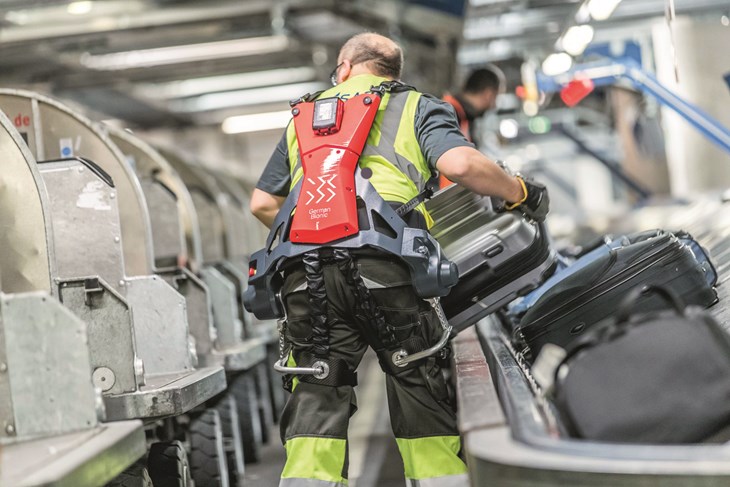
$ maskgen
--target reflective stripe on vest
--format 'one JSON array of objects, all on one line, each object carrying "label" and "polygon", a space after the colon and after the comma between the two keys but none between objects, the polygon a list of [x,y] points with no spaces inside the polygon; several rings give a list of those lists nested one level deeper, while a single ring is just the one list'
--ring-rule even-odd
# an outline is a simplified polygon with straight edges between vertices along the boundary
[{"label": "reflective stripe on vest", "polygon": [[[360,168],[370,168],[373,174],[369,181],[383,198],[387,201],[406,203],[425,189],[426,182],[431,176],[431,171],[418,143],[415,132],[415,116],[421,94],[415,91],[406,91],[397,93],[386,93],[381,103],[359,163]],[[370,75],[359,75],[322,93],[319,98],[338,96],[344,99],[365,92],[387,79]],[[291,123],[287,129],[287,141],[291,178],[291,189],[303,176],[294,127]],[[423,203],[415,208],[424,215],[429,226],[433,223]]]}]

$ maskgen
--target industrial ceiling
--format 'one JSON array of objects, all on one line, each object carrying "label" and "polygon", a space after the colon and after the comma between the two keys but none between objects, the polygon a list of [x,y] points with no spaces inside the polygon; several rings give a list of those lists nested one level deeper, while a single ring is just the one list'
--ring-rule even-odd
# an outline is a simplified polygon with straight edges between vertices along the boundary
[{"label": "industrial ceiling", "polygon": [[[558,37],[575,22],[575,16],[583,2],[574,0],[473,0],[469,2],[441,0],[241,0],[233,1],[129,0],[82,1],[26,0],[0,0],[0,85],[32,87],[93,108],[100,116],[123,119],[137,126],[220,123],[226,116],[280,109],[285,101],[308,91],[322,89],[335,61],[338,47],[347,37],[364,30],[380,31],[403,42],[407,57],[405,79],[425,91],[441,92],[451,86],[456,68],[531,56],[543,57],[551,52]],[[602,28],[606,30],[625,28],[642,19],[663,16],[666,0],[624,0]],[[677,15],[729,8],[728,0],[675,0]]]}]

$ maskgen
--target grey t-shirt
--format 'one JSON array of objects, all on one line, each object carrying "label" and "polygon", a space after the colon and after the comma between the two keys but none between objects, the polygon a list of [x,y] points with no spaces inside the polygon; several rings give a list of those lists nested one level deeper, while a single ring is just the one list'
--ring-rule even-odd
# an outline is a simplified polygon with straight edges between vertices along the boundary
[{"label": "grey t-shirt", "polygon": [[[415,117],[415,132],[420,147],[430,167],[434,170],[437,161],[444,153],[453,148],[463,146],[474,147],[462,134],[459,127],[455,111],[451,105],[427,94],[423,94],[420,98]],[[277,196],[288,196],[291,179],[288,157],[288,147],[285,132],[275,149],[266,166],[257,184],[258,189]]]}]

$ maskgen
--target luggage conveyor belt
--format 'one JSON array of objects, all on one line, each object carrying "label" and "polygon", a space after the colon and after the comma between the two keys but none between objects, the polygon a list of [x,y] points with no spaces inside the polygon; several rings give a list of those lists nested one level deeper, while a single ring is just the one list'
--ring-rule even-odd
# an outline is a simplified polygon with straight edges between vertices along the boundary
[{"label": "luggage conveyor belt", "polygon": [[[565,486],[592,485],[631,486],[657,485],[682,487],[727,485],[730,481],[730,444],[673,445],[669,446],[609,444],[561,438],[559,425],[552,413],[552,406],[537,395],[538,388],[519,359],[497,319],[489,317],[457,337],[454,342],[460,429],[464,437],[472,485],[529,486]],[[633,214],[628,227],[622,228],[620,233],[651,228],[689,231],[709,252],[719,274],[717,291],[720,300],[710,311],[730,331],[730,262],[730,214],[720,201],[703,201],[689,206],[662,208],[649,208]]]}]

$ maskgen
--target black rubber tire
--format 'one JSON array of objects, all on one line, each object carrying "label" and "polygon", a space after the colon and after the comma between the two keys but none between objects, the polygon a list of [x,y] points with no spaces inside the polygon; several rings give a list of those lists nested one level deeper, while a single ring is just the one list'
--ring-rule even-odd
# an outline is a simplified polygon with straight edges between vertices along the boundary
[{"label": "black rubber tire", "polygon": [[190,485],[191,474],[187,454],[183,445],[180,441],[167,441],[155,443],[151,445],[147,463],[150,476],[155,487],[186,487]]},{"label": "black rubber tire", "polygon": [[196,487],[229,487],[228,474],[225,453],[223,445],[223,436],[219,413],[214,409],[207,409],[201,414],[191,419],[189,432],[191,453],[190,460],[191,473]]},{"label": "black rubber tire", "polygon": [[117,477],[107,484],[106,487],[154,487],[146,466],[146,462],[144,458],[142,458],[117,476]]},{"label": "black rubber tire", "polygon": [[255,381],[253,375],[254,371],[247,371],[232,377],[229,386],[229,391],[233,394],[237,404],[239,421],[244,451],[244,460],[247,464],[260,462],[261,457],[261,447],[263,443],[262,436],[260,415],[256,395]]},{"label": "black rubber tire", "polygon": [[233,395],[229,392],[224,395],[220,396],[213,406],[219,413],[223,435],[224,446],[229,476],[229,482],[231,487],[239,487],[243,485],[244,471],[244,453],[237,405]]}]

